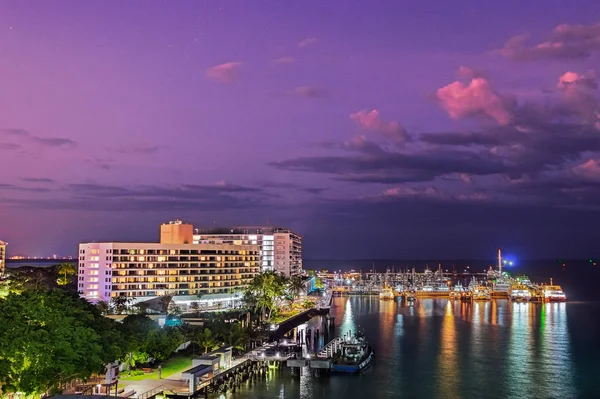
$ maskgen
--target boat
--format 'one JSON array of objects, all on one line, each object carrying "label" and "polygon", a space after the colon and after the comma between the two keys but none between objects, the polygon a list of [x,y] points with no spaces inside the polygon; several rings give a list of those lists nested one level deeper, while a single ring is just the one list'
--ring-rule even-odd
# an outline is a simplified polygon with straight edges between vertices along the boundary
[{"label": "boat", "polygon": [[465,291],[460,294],[460,300],[463,301],[471,301],[473,297],[471,292],[467,291]]},{"label": "boat", "polygon": [[529,287],[523,284],[514,284],[516,285],[512,286],[510,295],[510,299],[517,302],[525,302],[530,300],[532,296]]},{"label": "boat", "polygon": [[392,300],[396,297],[395,296],[393,289],[391,288],[385,287],[387,288],[383,288],[379,295],[380,299],[383,300]]},{"label": "boat", "polygon": [[473,299],[477,301],[480,300],[489,300],[490,298],[490,294],[488,288],[484,286],[480,285],[476,285],[473,289]]},{"label": "boat", "polygon": [[346,373],[360,373],[369,367],[372,363],[374,359],[374,351],[368,343],[365,337],[360,333],[358,333],[351,337],[345,337],[339,347],[339,349],[333,356],[331,369],[333,372]]},{"label": "boat", "polygon": [[562,288],[558,285],[553,285],[551,278],[549,285],[542,285],[542,290],[544,301],[549,302],[562,302],[566,301],[566,296]]},{"label": "boat", "polygon": [[462,285],[463,284],[458,283],[449,293],[450,300],[451,299],[461,299],[462,295],[465,291]]}]

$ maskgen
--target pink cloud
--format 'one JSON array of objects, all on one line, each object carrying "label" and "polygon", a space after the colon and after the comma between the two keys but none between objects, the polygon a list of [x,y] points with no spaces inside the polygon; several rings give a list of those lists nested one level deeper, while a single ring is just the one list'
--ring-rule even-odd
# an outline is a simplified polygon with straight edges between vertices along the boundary
[{"label": "pink cloud", "polygon": [[214,66],[208,69],[206,73],[206,76],[212,79],[222,82],[231,82],[237,79],[239,75],[239,70],[241,66],[241,62],[228,62],[218,65]]},{"label": "pink cloud", "polygon": [[560,77],[557,86],[558,90],[562,93],[567,108],[577,114],[587,122],[600,128],[600,120],[599,116],[600,108],[600,102],[597,95],[598,81],[595,71],[591,71],[584,75],[573,72],[567,72]]},{"label": "pink cloud", "polygon": [[501,49],[493,51],[511,60],[524,61],[558,59],[576,59],[587,58],[594,52],[600,50],[600,23],[589,25],[575,25],[563,24],[556,26],[550,34],[548,40],[540,42],[534,45],[529,44],[531,36],[526,33],[517,35],[510,38]]},{"label": "pink cloud", "polygon": [[512,101],[499,95],[490,82],[482,77],[474,78],[467,84],[458,81],[437,90],[437,97],[451,118],[458,119],[480,115],[484,115],[495,120],[501,125],[505,125],[511,122],[512,116]]},{"label": "pink cloud", "polygon": [[600,182],[600,161],[597,159],[589,159],[589,160],[572,168],[571,171],[575,176],[591,181]]},{"label": "pink cloud", "polygon": [[289,56],[283,56],[273,59],[271,62],[274,64],[287,64],[294,63],[295,61],[295,59],[293,57]]},{"label": "pink cloud", "polygon": [[439,197],[440,195],[437,189],[433,187],[417,188],[419,187],[395,187],[384,190],[383,195],[390,197]]},{"label": "pink cloud", "polygon": [[317,38],[315,37],[308,37],[298,42],[298,47],[300,47],[302,48],[313,44],[317,42]]},{"label": "pink cloud", "polygon": [[472,182],[473,180],[471,175],[466,173],[462,173],[458,175],[460,176],[459,177],[464,183],[468,184],[472,184]]},{"label": "pink cloud", "polygon": [[367,131],[375,132],[380,134],[392,141],[398,144],[404,143],[408,138],[408,134],[404,128],[394,121],[384,121],[381,117],[380,112],[374,109],[370,111],[361,110],[350,115],[350,119],[354,121],[358,125],[360,129]]}]

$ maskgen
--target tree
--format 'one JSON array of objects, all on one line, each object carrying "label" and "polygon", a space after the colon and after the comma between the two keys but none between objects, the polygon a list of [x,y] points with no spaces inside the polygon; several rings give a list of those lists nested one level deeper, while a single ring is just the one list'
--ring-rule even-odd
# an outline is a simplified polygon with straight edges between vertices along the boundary
[{"label": "tree", "polygon": [[204,354],[218,347],[219,345],[217,340],[212,331],[208,328],[204,328],[202,331],[198,332],[194,338],[193,342],[202,348],[204,348]]},{"label": "tree", "polygon": [[63,263],[58,266],[57,271],[59,276],[57,281],[59,285],[63,286],[69,284],[71,281],[72,276],[77,275],[77,266],[72,263]]},{"label": "tree", "polygon": [[101,314],[105,315],[109,314],[110,310],[110,306],[108,302],[106,301],[98,301],[96,304],[96,306],[101,313]]},{"label": "tree", "polygon": [[126,352],[124,359],[130,370],[138,364],[141,363],[147,363],[149,356],[147,350],[147,338],[150,334],[152,332],[160,328],[156,322],[155,322],[147,316],[142,314],[136,314],[134,315],[129,315],[123,319],[121,326],[121,330],[126,338],[127,339]]},{"label": "tree", "polygon": [[260,315],[268,320],[280,304],[285,292],[286,278],[273,272],[266,272],[256,276],[249,285],[244,294],[244,299],[250,308],[256,311],[260,311]]},{"label": "tree", "polygon": [[181,309],[175,302],[171,300],[168,305],[167,312],[168,315],[180,316],[182,314],[182,310]]},{"label": "tree", "polygon": [[148,335],[146,343],[146,351],[151,357],[157,360],[162,361],[168,358],[183,342],[183,336],[180,330],[175,327],[164,327],[164,328],[151,331]]},{"label": "tree", "polygon": [[58,388],[63,384],[77,378],[87,379],[94,373],[104,371],[104,365],[123,356],[124,343],[115,322],[102,316],[97,308],[74,294],[58,290],[46,291],[24,291],[20,294],[12,293],[0,301],[0,383],[3,393],[22,392],[28,395],[36,395]]},{"label": "tree", "polygon": [[131,298],[126,296],[120,295],[111,298],[111,303],[114,309],[115,309],[115,313],[120,314],[126,312],[131,302]]},{"label": "tree", "polygon": [[305,289],[303,279],[297,276],[294,276],[288,280],[286,286],[287,298],[291,306],[295,300]]},{"label": "tree", "polygon": [[248,341],[248,336],[239,323],[227,323],[227,328],[225,333],[222,338],[226,346],[230,346],[240,351],[245,351]]}]

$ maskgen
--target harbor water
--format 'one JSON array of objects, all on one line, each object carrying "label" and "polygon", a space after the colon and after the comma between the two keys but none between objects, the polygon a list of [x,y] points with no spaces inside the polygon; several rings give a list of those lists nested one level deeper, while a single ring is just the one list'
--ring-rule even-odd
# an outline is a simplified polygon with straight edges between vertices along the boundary
[{"label": "harbor water", "polygon": [[[550,303],[544,304],[516,303],[503,299],[484,302],[463,302],[444,299],[418,299],[414,305],[407,305],[395,300],[381,301],[377,296],[365,297],[334,297],[331,313],[336,318],[336,334],[341,334],[361,328],[376,351],[376,363],[360,376],[333,376],[317,378],[304,373],[300,378],[293,378],[288,369],[272,370],[264,380],[247,384],[236,392],[216,396],[223,398],[458,398],[594,398],[600,390],[600,348],[595,344],[600,322],[600,304],[593,302]],[[312,323],[320,323],[317,317]]]}]

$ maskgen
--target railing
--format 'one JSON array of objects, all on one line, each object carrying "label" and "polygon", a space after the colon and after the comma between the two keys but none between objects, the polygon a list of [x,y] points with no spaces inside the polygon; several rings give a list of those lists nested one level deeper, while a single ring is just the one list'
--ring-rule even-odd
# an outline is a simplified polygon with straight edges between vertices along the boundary
[{"label": "railing", "polygon": [[167,389],[165,386],[162,385],[157,387],[143,393],[142,393],[135,398],[137,399],[147,399],[152,397],[158,394]]}]

